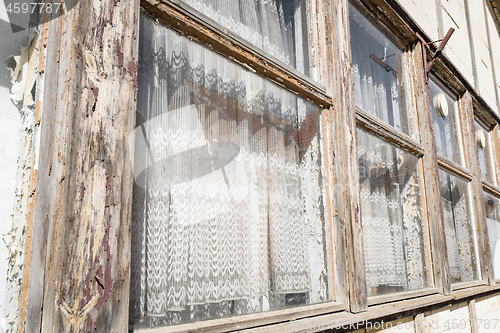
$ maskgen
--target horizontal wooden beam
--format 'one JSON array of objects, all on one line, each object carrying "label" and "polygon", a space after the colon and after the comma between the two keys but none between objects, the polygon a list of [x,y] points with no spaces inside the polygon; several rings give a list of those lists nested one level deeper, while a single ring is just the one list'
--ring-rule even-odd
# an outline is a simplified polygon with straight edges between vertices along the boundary
[{"label": "horizontal wooden beam", "polygon": [[190,7],[178,0],[167,1],[151,0],[141,0],[141,9],[148,15],[154,18],[159,22],[200,43],[206,45],[216,52],[226,55],[230,59],[238,63],[249,70],[260,75],[308,100],[313,102],[321,107],[326,108],[332,105],[332,98],[328,96],[324,87],[310,78],[291,67],[281,63],[276,59],[262,51],[258,51],[257,47],[216,23],[205,15],[196,12]]},{"label": "horizontal wooden beam", "polygon": [[468,182],[472,181],[473,177],[471,173],[467,170],[461,166],[454,162],[442,156],[438,156],[438,163],[439,167],[448,172]]},{"label": "horizontal wooden beam", "polygon": [[425,151],[421,144],[411,138],[405,134],[398,131],[394,128],[359,108],[356,108],[356,122],[357,126],[366,130],[384,139],[390,143],[418,157],[422,157],[425,153]]}]

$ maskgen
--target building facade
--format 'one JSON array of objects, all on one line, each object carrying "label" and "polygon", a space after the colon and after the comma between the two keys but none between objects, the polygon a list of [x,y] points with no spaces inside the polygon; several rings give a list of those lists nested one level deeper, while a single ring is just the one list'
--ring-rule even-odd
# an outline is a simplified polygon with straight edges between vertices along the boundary
[{"label": "building facade", "polygon": [[64,1],[49,11],[48,1],[31,20],[39,23],[19,32],[1,32],[2,56],[6,59],[1,78],[2,124],[2,232],[6,247],[2,250],[5,304],[1,328],[6,332],[374,332],[498,332],[500,328],[500,74],[500,17],[495,0],[233,0],[117,0],[113,1]]}]

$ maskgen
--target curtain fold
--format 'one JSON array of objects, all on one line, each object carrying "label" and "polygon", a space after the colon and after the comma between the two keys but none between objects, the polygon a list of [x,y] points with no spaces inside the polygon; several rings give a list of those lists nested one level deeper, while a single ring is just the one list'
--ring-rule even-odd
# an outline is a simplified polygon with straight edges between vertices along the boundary
[{"label": "curtain fold", "polygon": [[132,258],[131,318],[150,320],[148,325],[171,324],[283,308],[300,299],[298,305],[330,299],[326,289],[326,259],[324,253],[325,231],[322,215],[322,187],[321,183],[318,112],[317,107],[245,70],[214,53],[163,27],[155,25],[153,20],[142,15],[140,47],[137,127],[135,131],[134,190],[134,214]]}]

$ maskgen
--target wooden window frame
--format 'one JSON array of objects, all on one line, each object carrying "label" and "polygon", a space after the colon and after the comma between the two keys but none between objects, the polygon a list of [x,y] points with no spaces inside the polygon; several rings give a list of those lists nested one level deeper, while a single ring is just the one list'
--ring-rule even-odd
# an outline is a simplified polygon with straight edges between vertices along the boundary
[{"label": "wooden window frame", "polygon": [[[316,105],[322,110],[320,117],[323,129],[321,136],[325,142],[320,145],[324,157],[323,166],[326,174],[324,195],[326,204],[324,222],[329,231],[326,247],[330,249],[327,254],[332,273],[331,286],[335,299],[328,302],[225,318],[162,327],[137,329],[133,332],[191,332],[196,329],[209,329],[221,332],[267,325],[346,310],[345,293],[345,272],[342,267],[345,263],[343,258],[344,248],[340,240],[343,230],[334,221],[336,208],[334,203],[330,198],[333,194],[332,175],[328,168],[329,161],[334,160],[333,151],[326,143],[331,142],[332,124],[329,115],[333,101],[326,88],[316,80],[283,63],[229,30],[179,0],[140,0],[140,11],[166,27],[209,48],[250,71]],[[320,22],[321,11],[326,10],[323,0],[307,0],[308,31],[311,29],[310,23],[326,25],[330,17],[322,18],[327,22]],[[320,54],[316,59],[317,63],[310,57],[310,67],[314,65],[320,68],[327,61],[318,59],[326,55]],[[312,15],[311,6],[316,6],[317,16]],[[320,38],[313,36],[314,42],[321,42]],[[325,80],[325,76],[320,73],[319,79]]]}]

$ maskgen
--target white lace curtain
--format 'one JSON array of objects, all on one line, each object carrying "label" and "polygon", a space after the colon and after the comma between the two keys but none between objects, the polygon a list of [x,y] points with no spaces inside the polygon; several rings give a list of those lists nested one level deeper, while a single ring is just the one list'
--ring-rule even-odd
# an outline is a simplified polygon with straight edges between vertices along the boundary
[{"label": "white lace curtain", "polygon": [[207,16],[216,22],[265,51],[279,60],[295,68],[303,73],[308,74],[305,11],[305,0],[181,0]]},{"label": "white lace curtain", "polygon": [[321,176],[320,172],[317,107],[243,69],[211,51],[198,45],[142,16],[141,25],[137,127],[135,133],[134,201],[131,306],[132,318],[168,318],[164,324],[219,317],[285,307],[292,297],[302,297],[308,302],[327,299],[325,286],[317,287],[318,281],[325,278],[326,267],[323,248],[325,234],[321,216]]},{"label": "white lace curtain", "polygon": [[471,281],[475,279],[477,274],[476,265],[476,258],[473,236],[473,232],[467,202],[466,192],[467,184],[463,181],[445,172],[440,170],[440,175],[443,211],[445,222],[445,232],[448,257],[452,282],[460,282]]},{"label": "white lace curtain", "polygon": [[417,164],[417,158],[361,130],[358,130],[358,155],[360,170],[360,184],[361,212],[366,278],[368,294],[372,295],[372,287],[378,287],[377,294],[400,291],[418,289],[426,286],[428,282],[428,276],[425,268],[427,264],[424,237],[421,218],[420,190],[418,181]]},{"label": "white lace curtain", "polygon": [[379,31],[356,9],[351,4],[349,8],[351,35],[351,44],[353,68],[354,92],[356,105],[365,111],[403,132],[408,134],[408,127],[403,119],[402,102],[403,95],[399,92],[404,88],[404,82],[399,82],[398,77],[403,77],[403,54],[392,42]]}]

